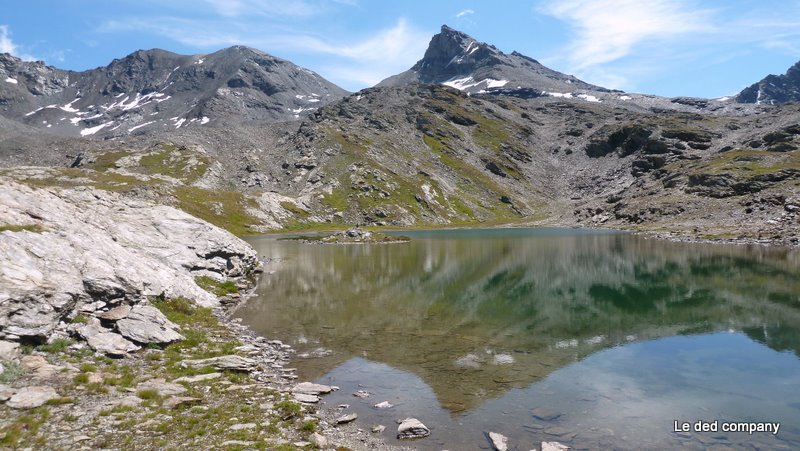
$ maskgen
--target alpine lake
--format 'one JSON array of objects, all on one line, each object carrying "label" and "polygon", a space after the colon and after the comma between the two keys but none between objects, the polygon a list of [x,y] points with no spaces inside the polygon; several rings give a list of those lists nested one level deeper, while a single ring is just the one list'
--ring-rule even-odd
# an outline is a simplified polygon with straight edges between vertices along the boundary
[{"label": "alpine lake", "polygon": [[[542,441],[556,441],[576,449],[800,449],[800,250],[774,247],[679,243],[600,229],[477,229],[397,232],[411,238],[409,243],[341,245],[310,244],[267,235],[248,239],[261,256],[271,259],[253,297],[234,314],[258,333],[285,341],[298,351],[293,363],[301,379],[340,387],[322,399],[330,408],[349,403],[343,413],[357,412],[359,426],[367,432],[380,423],[386,443],[433,450],[491,449],[485,434],[491,431],[508,436],[510,449],[538,449]],[[415,417],[432,430],[429,437],[409,441],[395,439],[397,420]],[[722,431],[740,423],[780,423],[778,433]],[[694,431],[705,422],[717,431]],[[360,390],[370,393],[365,399],[352,395]],[[373,407],[386,400],[392,408]]]}]

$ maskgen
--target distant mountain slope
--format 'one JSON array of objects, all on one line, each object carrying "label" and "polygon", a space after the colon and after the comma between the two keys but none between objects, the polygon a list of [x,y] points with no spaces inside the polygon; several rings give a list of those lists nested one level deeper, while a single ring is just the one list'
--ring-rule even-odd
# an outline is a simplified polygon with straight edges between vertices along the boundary
[{"label": "distant mountain slope", "polygon": [[474,93],[495,88],[531,88],[543,91],[559,93],[569,93],[578,90],[607,92],[607,89],[586,83],[572,76],[549,69],[535,60],[517,52],[506,54],[491,45],[479,42],[466,34],[443,25],[440,33],[433,37],[423,58],[407,71],[384,80],[376,86],[400,86],[415,82],[444,84],[469,93]]},{"label": "distant mountain slope", "polygon": [[783,103],[800,101],[800,61],[788,69],[786,73],[782,75],[769,75],[760,81],[742,90],[735,98],[736,102],[743,103],[770,104],[783,104]]},{"label": "distant mountain slope", "polygon": [[26,62],[7,54],[0,55],[0,115],[35,127],[68,136],[113,136],[144,132],[149,133],[216,122],[257,120],[272,122],[298,119],[321,106],[343,97],[347,92],[313,72],[251,48],[235,46],[207,55],[180,55],[158,49],[135,52],[104,67],[81,72],[64,71],[38,62]]}]

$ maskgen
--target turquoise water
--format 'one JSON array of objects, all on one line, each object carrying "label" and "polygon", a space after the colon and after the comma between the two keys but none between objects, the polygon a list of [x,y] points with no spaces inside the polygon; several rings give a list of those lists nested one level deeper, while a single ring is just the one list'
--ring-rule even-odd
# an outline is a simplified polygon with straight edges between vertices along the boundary
[{"label": "turquoise water", "polygon": [[[395,420],[413,415],[432,429],[431,436],[411,444],[422,449],[487,449],[486,431],[506,434],[513,448],[530,449],[552,439],[580,449],[704,449],[719,445],[737,449],[800,449],[800,254],[786,249],[672,243],[601,231],[565,229],[470,230],[402,232],[413,240],[407,244],[334,246],[283,241],[268,236],[249,240],[260,254],[281,261],[268,265],[255,297],[236,314],[257,331],[293,344],[299,355],[293,364],[303,378],[342,387],[324,400],[330,405],[349,404],[364,428],[384,423],[387,442],[394,443]],[[674,421],[694,423],[699,420],[781,422],[779,433],[675,433]],[[351,396],[357,389],[371,392],[366,400]],[[395,406],[380,410],[371,406],[385,400]]]}]

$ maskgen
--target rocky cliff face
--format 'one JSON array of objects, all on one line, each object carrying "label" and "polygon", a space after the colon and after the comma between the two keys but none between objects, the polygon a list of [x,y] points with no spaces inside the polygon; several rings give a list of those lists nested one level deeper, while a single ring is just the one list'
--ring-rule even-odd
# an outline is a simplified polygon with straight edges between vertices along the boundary
[{"label": "rocky cliff face", "polygon": [[768,104],[773,105],[800,101],[800,61],[787,70],[786,74],[780,75],[769,75],[760,81],[742,90],[735,98],[736,102],[745,103]]},{"label": "rocky cliff face", "polygon": [[143,306],[150,297],[185,298],[205,306],[215,306],[217,298],[197,285],[193,277],[205,276],[220,280],[241,277],[249,273],[257,264],[255,251],[244,242],[224,231],[173,208],[124,199],[118,195],[88,188],[68,189],[36,189],[2,179],[0,183],[0,304],[0,338],[18,340],[44,340],[79,313],[116,321],[129,318],[128,333],[121,326],[120,333],[137,342],[159,341],[136,339],[140,323],[159,322],[158,315]]},{"label": "rocky cliff face", "polygon": [[525,88],[541,91],[561,93],[571,93],[577,91],[594,91],[607,92],[607,89],[586,83],[574,77],[549,69],[533,59],[516,52],[505,54],[494,46],[480,42],[461,32],[444,25],[439,33],[433,37],[423,58],[407,71],[384,80],[376,86],[400,86],[412,83],[429,83],[444,84],[471,93],[504,88],[513,90]]},{"label": "rocky cliff face", "polygon": [[163,133],[186,127],[196,127],[229,122],[255,121],[270,122],[295,120],[324,105],[342,97],[347,92],[313,72],[254,49],[237,46],[206,55],[180,55],[157,49],[137,52],[112,62],[106,67],[80,72],[65,71],[36,62],[25,62],[7,54],[0,55],[0,114],[43,131],[70,136],[96,136],[103,137]]}]

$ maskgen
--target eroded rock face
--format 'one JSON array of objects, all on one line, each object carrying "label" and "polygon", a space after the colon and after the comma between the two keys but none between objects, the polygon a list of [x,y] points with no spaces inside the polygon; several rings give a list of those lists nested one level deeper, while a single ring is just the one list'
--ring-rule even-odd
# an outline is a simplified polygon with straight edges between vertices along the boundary
[{"label": "eroded rock face", "polygon": [[[22,337],[47,338],[61,321],[67,320],[75,310],[92,310],[91,305],[136,305],[149,296],[184,297],[204,306],[216,306],[217,298],[196,285],[194,275],[205,274],[224,278],[240,276],[257,264],[257,255],[249,245],[225,231],[176,209],[123,198],[116,194],[89,188],[61,189],[54,188],[34,189],[0,177],[0,225],[37,226],[32,230],[0,232],[0,338],[18,339]],[[119,321],[130,320],[131,313]],[[174,335],[164,341],[174,341]]]}]

